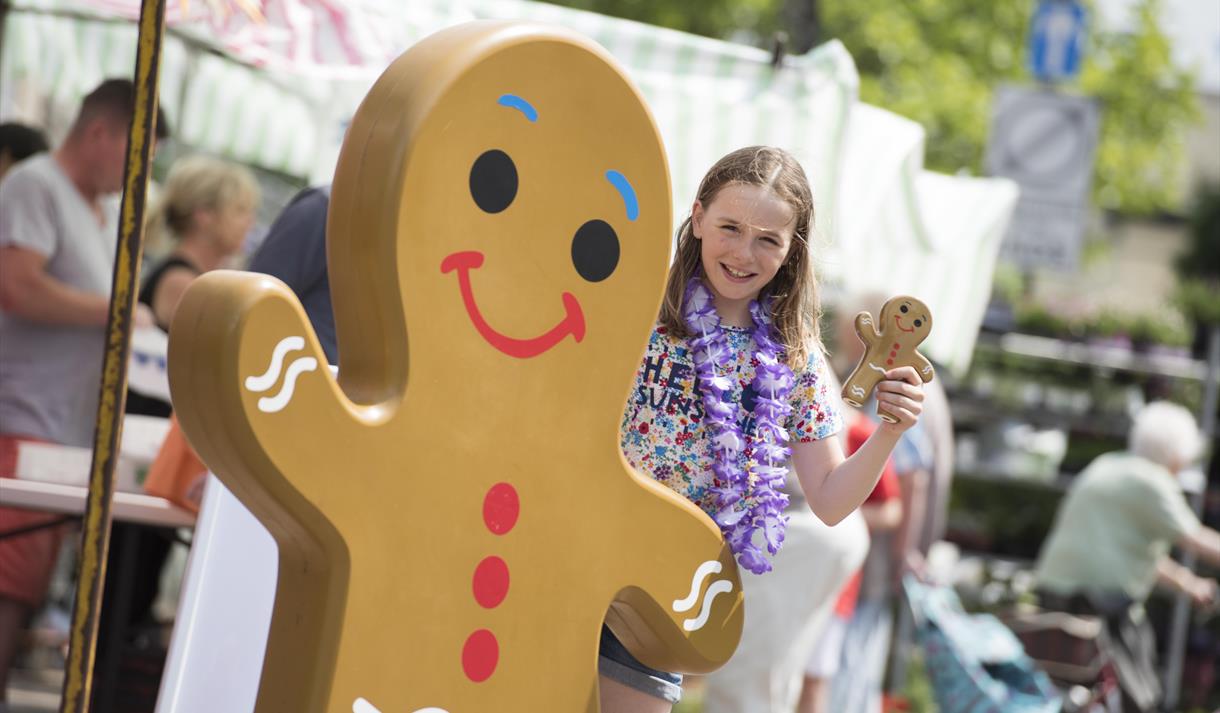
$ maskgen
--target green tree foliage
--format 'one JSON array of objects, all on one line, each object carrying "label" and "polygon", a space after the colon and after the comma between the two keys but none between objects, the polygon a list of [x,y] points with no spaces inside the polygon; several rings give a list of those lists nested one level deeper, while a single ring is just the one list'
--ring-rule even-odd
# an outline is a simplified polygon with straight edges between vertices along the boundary
[{"label": "green tree foliage", "polygon": [[1177,303],[1184,313],[1200,324],[1220,326],[1220,184],[1202,186],[1198,192],[1190,218],[1189,240],[1186,251],[1178,257],[1177,267],[1181,278],[1176,296]]},{"label": "green tree foliage", "polygon": [[[773,30],[782,26],[784,3],[816,2],[824,39],[837,38],[845,44],[860,68],[862,99],[918,121],[927,129],[927,164],[941,171],[980,170],[989,127],[993,90],[1003,82],[1031,82],[1024,62],[1029,21],[1037,2],[1029,0],[723,0],[551,0],[567,5],[716,37],[753,37],[759,45],[769,46]],[[1080,80],[1061,89],[1096,97],[1102,105],[1102,134],[1096,162],[1094,194],[1099,206],[1128,213],[1180,211],[1179,172],[1186,130],[1197,115],[1191,77],[1171,63],[1169,42],[1156,23],[1163,0],[1138,0],[1131,34],[1092,32]]]},{"label": "green tree foliage", "polygon": [[738,30],[753,31],[762,24],[773,23],[777,5],[776,0],[546,0],[552,3],[706,36],[728,39]]}]

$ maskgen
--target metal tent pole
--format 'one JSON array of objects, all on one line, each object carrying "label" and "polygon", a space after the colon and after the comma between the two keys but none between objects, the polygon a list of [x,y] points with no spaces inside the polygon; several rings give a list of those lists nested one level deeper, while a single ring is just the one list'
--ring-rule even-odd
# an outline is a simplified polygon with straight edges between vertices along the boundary
[{"label": "metal tent pole", "polygon": [[111,524],[111,503],[127,388],[127,364],[130,352],[133,311],[144,237],[144,210],[156,129],[161,48],[165,14],[165,0],[142,0],[134,78],[135,104],[129,130],[124,181],[108,320],[105,335],[105,348],[87,501],[83,519],[78,584],[71,622],[70,642],[60,713],[85,713],[89,707],[99,618]]},{"label": "metal tent pole", "polygon": [[[1168,710],[1176,710],[1179,699],[1190,615],[1190,603],[1185,593],[1176,596],[1172,617],[1167,661],[1164,673],[1165,698],[1164,707]],[[1216,415],[1218,396],[1220,389],[1220,325],[1213,325],[1209,328],[1208,351],[1208,365],[1200,421],[1201,431],[1209,441],[1216,434]],[[1190,494],[1190,503],[1196,514],[1201,513],[1205,492]],[[1196,556],[1188,551],[1182,558],[1182,564],[1193,571],[1196,564]]]}]

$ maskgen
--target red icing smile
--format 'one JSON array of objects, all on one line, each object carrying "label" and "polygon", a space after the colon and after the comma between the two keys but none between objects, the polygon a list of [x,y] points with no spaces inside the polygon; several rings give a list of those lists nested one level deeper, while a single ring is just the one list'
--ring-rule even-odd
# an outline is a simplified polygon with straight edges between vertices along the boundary
[{"label": "red icing smile", "polygon": [[442,261],[441,272],[446,273],[456,270],[463,302],[471,322],[484,340],[498,350],[509,356],[526,359],[534,357],[548,351],[570,334],[577,343],[581,342],[585,334],[585,322],[579,302],[571,293],[563,292],[562,298],[566,313],[564,319],[543,335],[529,339],[512,338],[497,331],[489,325],[482,315],[474,298],[469,276],[470,271],[481,267],[484,261],[483,253],[475,251],[459,251],[448,256]]},{"label": "red icing smile", "polygon": [[905,328],[901,325],[900,318],[897,314],[894,318],[896,323],[896,324],[900,330],[905,332],[912,333],[914,332],[914,328]]}]

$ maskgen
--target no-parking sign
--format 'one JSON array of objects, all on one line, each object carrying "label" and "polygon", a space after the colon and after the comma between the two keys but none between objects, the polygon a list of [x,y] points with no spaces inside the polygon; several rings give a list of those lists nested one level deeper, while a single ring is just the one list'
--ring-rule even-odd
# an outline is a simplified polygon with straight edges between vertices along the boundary
[{"label": "no-parking sign", "polygon": [[1089,98],[1046,90],[1007,86],[998,89],[995,97],[990,138],[985,163],[988,175],[1010,178],[1019,184],[1021,193],[1014,217],[1002,247],[1001,259],[1024,268],[1043,267],[1070,270],[1076,266],[1085,227],[1099,124],[1099,111],[1096,102]]}]

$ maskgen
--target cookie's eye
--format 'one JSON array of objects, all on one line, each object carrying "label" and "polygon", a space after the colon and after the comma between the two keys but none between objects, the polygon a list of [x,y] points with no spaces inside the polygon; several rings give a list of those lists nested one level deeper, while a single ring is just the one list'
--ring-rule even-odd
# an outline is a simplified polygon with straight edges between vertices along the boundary
[{"label": "cookie's eye", "polygon": [[908,308],[905,304],[900,306],[900,311],[904,314],[908,313]]},{"label": "cookie's eye", "polygon": [[518,175],[514,162],[504,151],[493,149],[485,152],[476,159],[470,171],[469,186],[472,197],[479,208],[485,212],[493,214],[501,212],[511,205],[517,193],[518,185]]},{"label": "cookie's eye", "polygon": [[571,254],[573,265],[582,278],[590,282],[599,282],[610,276],[616,269],[620,254],[620,244],[616,233],[612,227],[604,221],[595,219],[586,222],[576,232],[572,241]]},{"label": "cookie's eye", "polygon": [[918,319],[917,319],[915,320],[914,321],[914,326],[917,328],[922,326],[922,321]]}]

